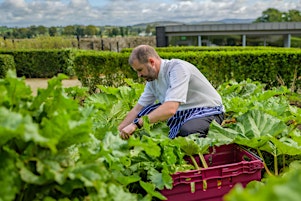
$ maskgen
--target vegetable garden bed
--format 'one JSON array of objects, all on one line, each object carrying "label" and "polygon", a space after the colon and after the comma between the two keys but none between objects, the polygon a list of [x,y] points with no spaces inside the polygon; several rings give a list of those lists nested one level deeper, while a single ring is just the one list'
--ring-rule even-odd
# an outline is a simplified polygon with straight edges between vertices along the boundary
[{"label": "vegetable garden bed", "polygon": [[237,184],[224,197],[226,201],[237,200],[243,201],[264,200],[295,200],[289,194],[299,199],[301,195],[299,187],[301,183],[300,169],[301,147],[301,134],[298,128],[301,123],[300,94],[294,93],[284,86],[266,90],[263,84],[249,80],[240,82],[230,81],[221,85],[218,89],[223,98],[227,121],[222,125],[212,122],[207,138],[200,138],[196,135],[172,140],[167,137],[168,128],[164,123],[149,125],[146,120],[143,129],[139,130],[127,141],[121,140],[118,134],[117,125],[134,105],[145,86],[126,79],[127,85],[118,87],[97,86],[101,93],[89,94],[86,88],[77,86],[68,88],[62,87],[62,81],[68,77],[61,75],[50,79],[46,88],[40,88],[34,97],[31,90],[24,80],[9,72],[6,78],[0,80],[0,139],[0,196],[3,201],[64,200],[142,201],[163,200],[167,199],[159,191],[173,188],[173,173],[195,170],[194,165],[188,164],[185,157],[200,153],[205,155],[209,147],[235,143],[257,153],[263,160],[263,180],[251,182],[243,189]]}]

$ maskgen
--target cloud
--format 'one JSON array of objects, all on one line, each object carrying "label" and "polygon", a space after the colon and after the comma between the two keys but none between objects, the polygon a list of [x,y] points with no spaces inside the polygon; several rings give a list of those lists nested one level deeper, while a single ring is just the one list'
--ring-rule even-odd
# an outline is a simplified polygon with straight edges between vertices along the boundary
[{"label": "cloud", "polygon": [[33,0],[29,1],[19,0],[0,0],[0,26],[28,26],[33,25],[56,26],[61,26],[79,24],[86,25],[90,24],[97,25],[109,25],[124,26],[147,22],[166,20],[171,21],[180,21],[186,23],[192,22],[223,20],[228,18],[255,19],[261,16],[262,12],[268,8],[272,7],[284,12],[293,9],[301,10],[300,0],[242,0],[104,0],[100,1],[94,0]]}]

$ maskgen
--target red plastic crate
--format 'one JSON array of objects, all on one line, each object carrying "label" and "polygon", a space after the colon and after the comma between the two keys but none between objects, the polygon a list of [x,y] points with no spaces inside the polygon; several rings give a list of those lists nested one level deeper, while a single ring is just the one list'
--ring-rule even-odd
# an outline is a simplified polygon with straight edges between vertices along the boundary
[{"label": "red plastic crate", "polygon": [[[240,183],[244,186],[251,181],[256,180],[261,181],[261,171],[263,168],[263,163],[259,157],[252,153],[235,144],[231,144],[229,145],[224,145],[217,147],[211,147],[208,154],[205,154],[204,157],[208,165],[208,168],[202,168],[199,170],[194,170],[182,172],[178,172],[172,175],[173,181],[173,189],[164,189],[160,191],[167,199],[169,201],[195,201],[199,200],[206,201],[222,201],[225,194],[228,193],[235,184]],[[202,167],[198,156],[194,156],[198,164]],[[203,187],[205,180],[207,184],[207,188]],[[191,163],[190,158],[186,159]]]}]

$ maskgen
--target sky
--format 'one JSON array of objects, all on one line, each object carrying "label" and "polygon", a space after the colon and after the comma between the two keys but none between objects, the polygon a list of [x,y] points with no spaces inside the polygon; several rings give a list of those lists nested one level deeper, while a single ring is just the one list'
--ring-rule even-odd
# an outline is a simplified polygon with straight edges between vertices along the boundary
[{"label": "sky", "polygon": [[262,12],[269,8],[274,8],[284,12],[294,9],[301,11],[301,0],[0,0],[0,26],[15,27],[26,27],[34,25],[38,26],[41,25],[48,27],[55,26],[80,25],[88,25],[103,26],[107,25],[120,26],[129,26],[142,23],[146,23],[158,21],[175,21],[185,23],[189,23],[207,21],[216,21],[226,19],[255,19],[262,16]]}]

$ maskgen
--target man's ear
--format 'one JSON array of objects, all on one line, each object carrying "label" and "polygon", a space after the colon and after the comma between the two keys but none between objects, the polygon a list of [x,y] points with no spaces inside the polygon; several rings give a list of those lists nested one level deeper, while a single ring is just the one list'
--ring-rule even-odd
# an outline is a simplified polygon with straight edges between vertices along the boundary
[{"label": "man's ear", "polygon": [[155,60],[151,57],[149,59],[150,64],[153,66],[155,64]]}]

